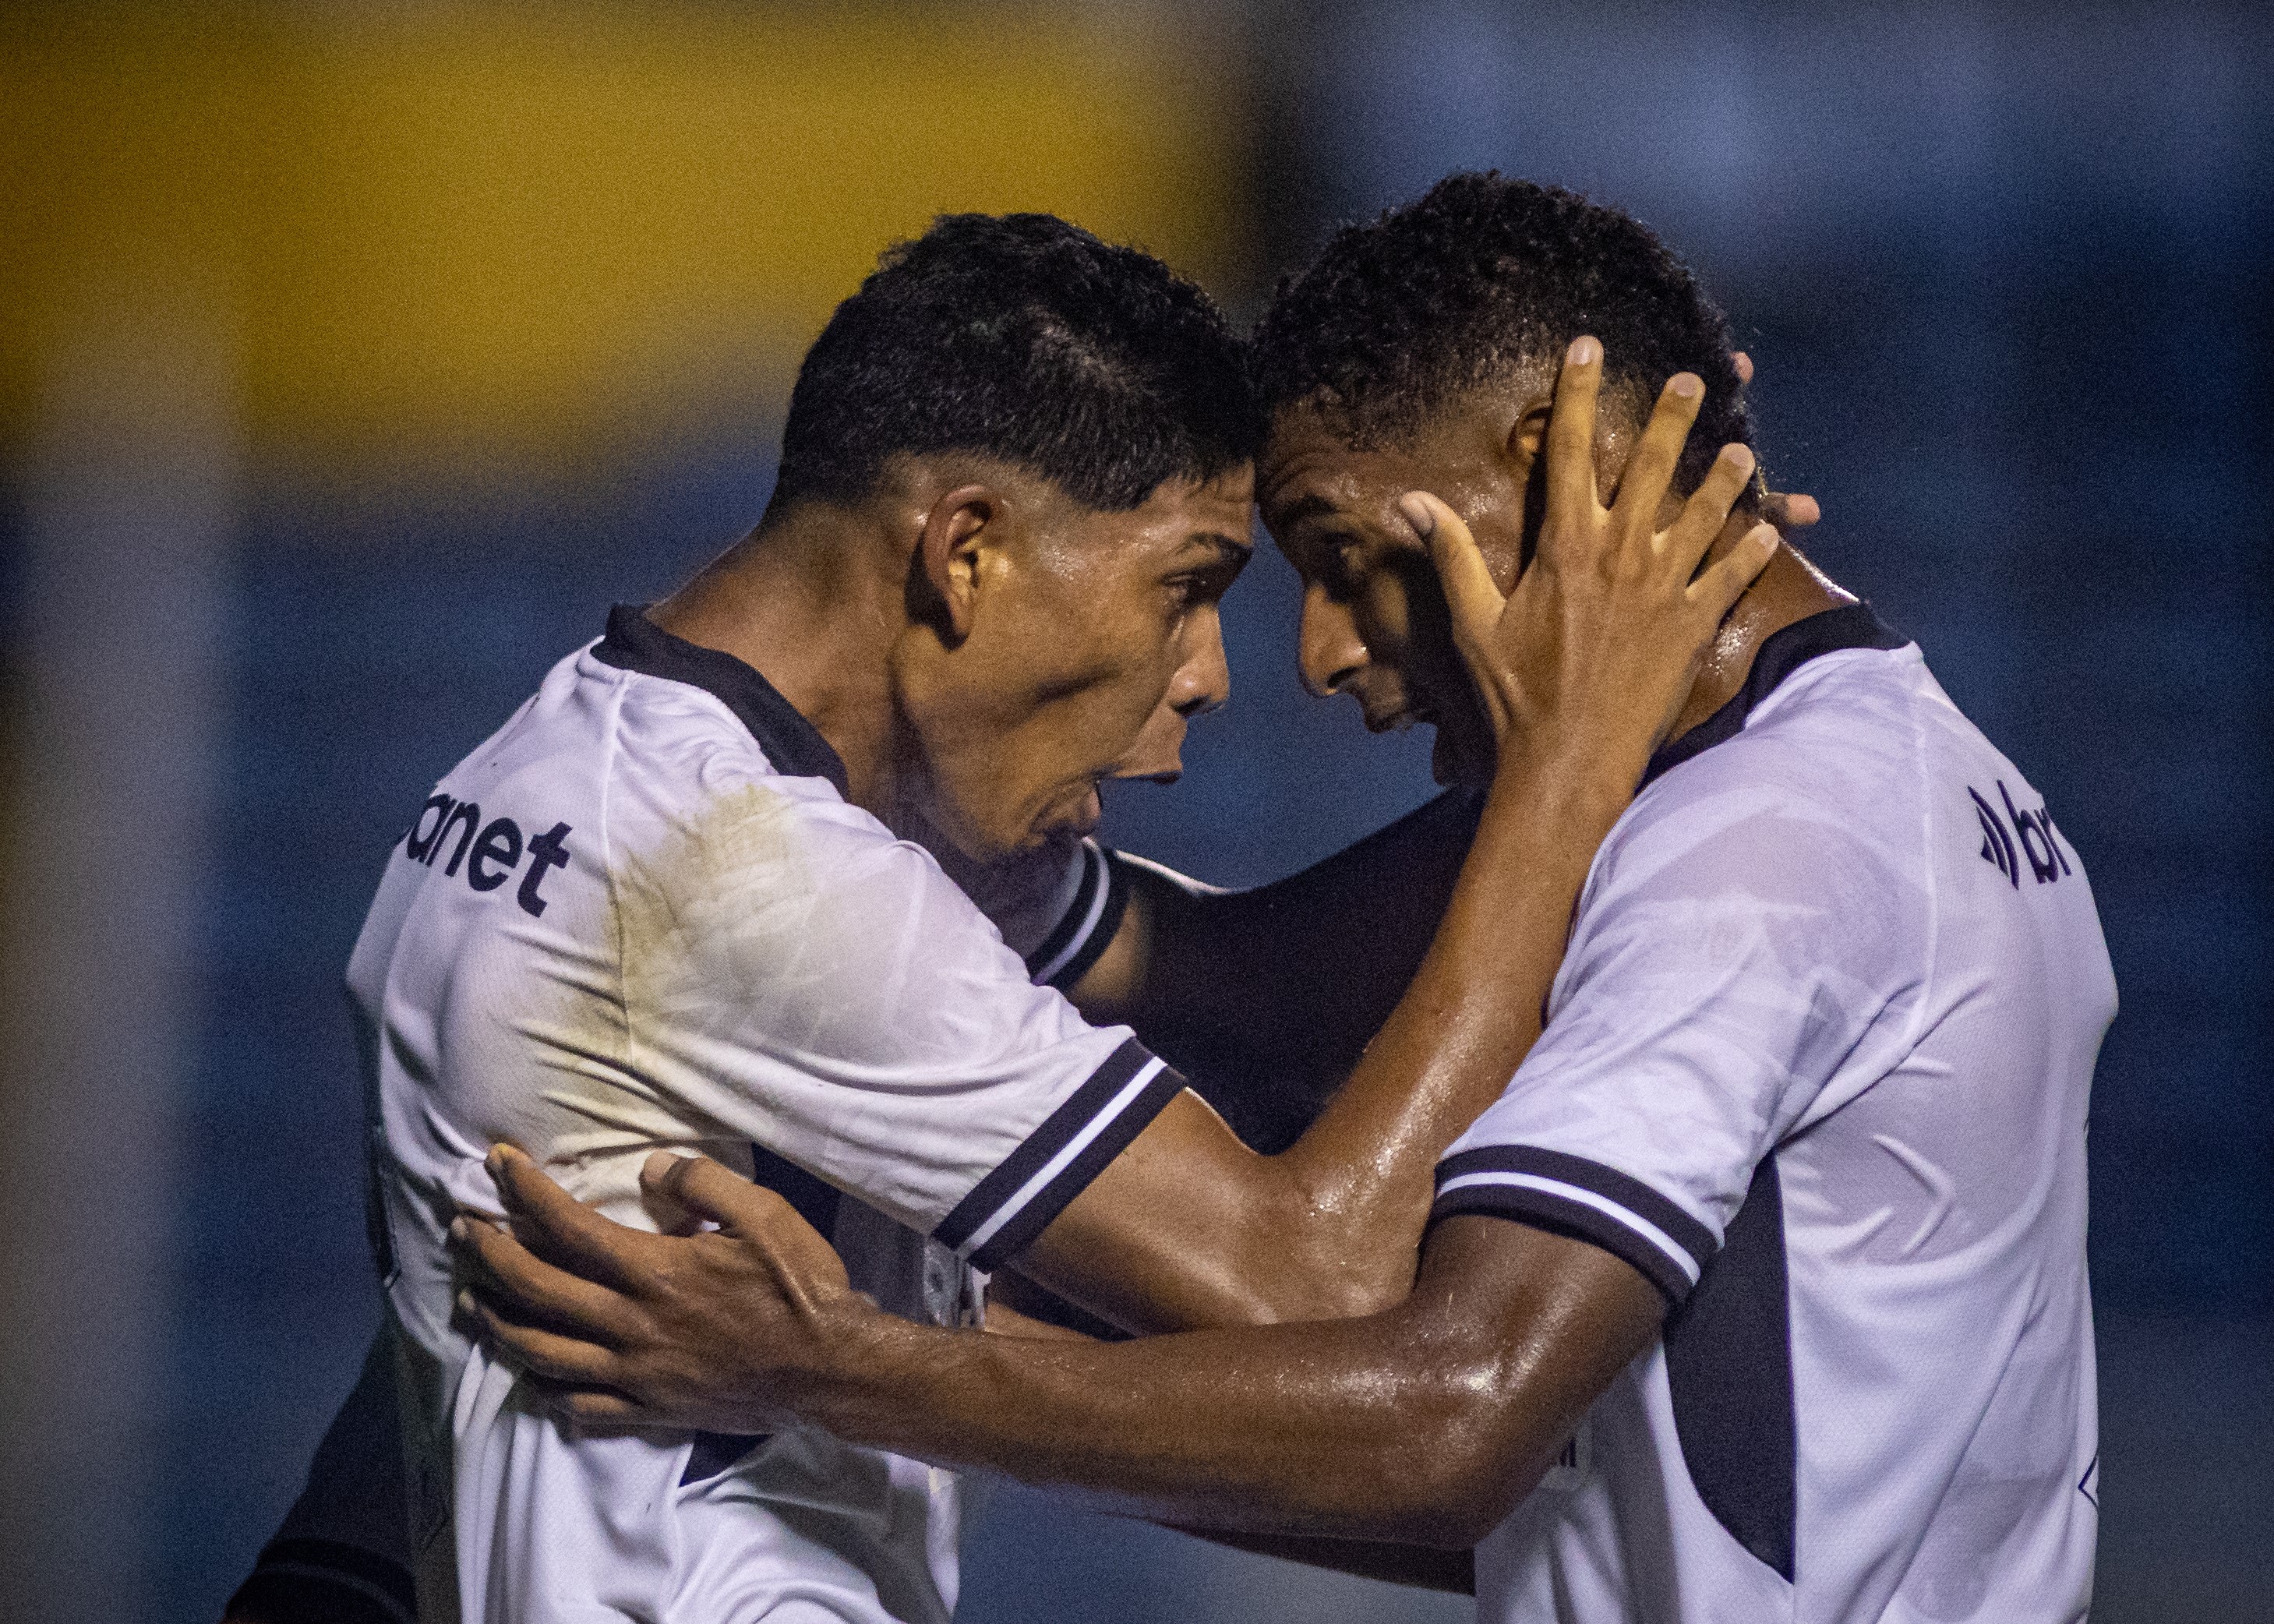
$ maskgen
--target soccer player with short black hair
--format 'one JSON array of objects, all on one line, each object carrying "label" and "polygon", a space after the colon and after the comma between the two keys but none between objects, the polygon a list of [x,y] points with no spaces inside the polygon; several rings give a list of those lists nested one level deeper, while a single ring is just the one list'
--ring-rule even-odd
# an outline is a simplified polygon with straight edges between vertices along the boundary
[{"label": "soccer player with short black hair", "polygon": [[[481,1226],[466,1237],[486,1281],[486,1335],[528,1360],[572,1415],[759,1425],[792,1414],[885,1448],[1112,1493],[1148,1515],[1216,1528],[1474,1547],[1480,1615],[1487,1621],[2076,1620],[2088,1608],[2097,1524],[2094,1369],[2084,1254],[2086,1098],[2115,990],[2082,864],[2027,780],[1954,709],[1911,646],[1788,550],[1743,597],[1645,782],[1593,862],[1541,1032],[1501,1094],[1439,1162],[1437,1200],[1411,1295],[1367,1317],[1096,1345],[958,1335],[880,1318],[845,1289],[833,1259],[778,1202],[697,1160],[653,1176],[727,1230],[686,1240],[619,1233],[514,1161],[505,1192],[531,1245]],[[1357,695],[1372,720],[1435,719],[1441,768],[1475,781],[1510,744],[1503,591],[1565,570],[1577,486],[1630,486],[1654,466],[1639,414],[1673,366],[1711,378],[1727,335],[1690,274],[1636,222],[1569,194],[1493,176],[1456,176],[1412,206],[1343,233],[1283,291],[1262,327],[1259,371],[1274,417],[1258,482],[1265,520],[1306,582],[1301,659],[1314,685]],[[1649,361],[1595,364],[1597,333],[1618,334]],[[1567,453],[1600,411],[1606,451],[1593,467]],[[624,1283],[593,1290],[595,1259]]]},{"label": "soccer player with short black hair", "polygon": [[1624,806],[1718,622],[1769,556],[1769,532],[1729,515],[1751,462],[1725,457],[1688,500],[1659,500],[1694,412],[1694,395],[1672,397],[1645,433],[1658,470],[1517,598],[1505,693],[1525,734],[1495,770],[1442,924],[1404,999],[1319,1118],[1280,1154],[1257,1154],[1122,1024],[1092,1024],[1044,980],[1143,984],[1111,898],[1133,889],[1088,842],[1103,778],[1173,775],[1186,721],[1226,695],[1216,604],[1246,558],[1255,414],[1242,350],[1201,294],[1150,259],[1043,216],[953,216],[886,259],[817,341],[793,397],[781,488],[757,530],[658,605],[615,610],[602,637],[560,662],[514,717],[441,780],[392,853],[348,972],[375,1113],[381,1260],[401,1360],[422,1613],[492,1623],[576,1618],[945,1620],[956,1591],[953,1478],[798,1424],[721,1432],[591,1431],[554,1417],[519,1367],[469,1340],[448,1245],[462,1213],[500,1214],[490,1145],[510,1139],[610,1218],[651,1227],[679,1215],[639,1175],[658,1149],[701,1151],[762,1178],[829,1232],[867,1298],[930,1327],[975,1322],[982,1273],[1004,1265],[1135,1331],[1351,1312],[1402,1293],[1427,1209],[1430,1165],[1523,1053],[1591,852]]}]

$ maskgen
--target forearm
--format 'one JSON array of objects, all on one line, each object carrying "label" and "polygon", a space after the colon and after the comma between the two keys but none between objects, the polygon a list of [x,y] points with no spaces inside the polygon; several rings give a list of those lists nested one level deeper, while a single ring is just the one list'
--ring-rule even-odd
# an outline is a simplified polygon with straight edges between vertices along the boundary
[{"label": "forearm", "polygon": [[1401,1300],[1410,1286],[1438,1159],[1447,1146],[1503,1088],[1534,1039],[1573,907],[1596,846],[1629,799],[1643,763],[1596,743],[1505,763],[1486,801],[1449,906],[1419,972],[1344,1086],[1289,1149],[1259,1156],[1194,1102],[1176,1101],[1041,1236],[1021,1260],[1022,1272],[1085,1310],[1127,1330],[1146,1334],[1367,1314]]},{"label": "forearm", "polygon": [[[886,1319],[845,1295],[801,1306],[794,1328],[746,1327],[758,1404],[781,1403],[848,1440],[955,1465],[987,1468],[1034,1484],[1093,1492],[1147,1516],[1246,1532],[1308,1535],[1454,1547],[1472,1544],[1539,1478],[1588,1404],[1655,1333],[1663,1302],[1635,1270],[1590,1244],[1489,1218],[1454,1218],[1434,1236],[1419,1287],[1398,1307],[1365,1319],[1184,1334],[1114,1344],[1025,1341],[934,1330]],[[787,1370],[762,1350],[799,1349]]]},{"label": "forearm", "polygon": [[[1441,1550],[1377,1541],[1358,1541],[1299,1536],[1242,1533],[1192,1523],[1163,1523],[1163,1527],[1236,1550],[1395,1584],[1460,1594],[1474,1594],[1474,1568],[1472,1552]],[[1081,1313],[1012,1273],[998,1273],[990,1283],[985,1328],[991,1335],[1080,1342],[1097,1339],[1065,1323],[1062,1312]],[[1037,1319],[1027,1311],[1041,1307],[1047,1317]]]},{"label": "forearm", "polygon": [[1250,1147],[1269,1154],[1291,1145],[1345,1079],[1413,979],[1442,916],[1475,830],[1483,796],[1459,789],[1447,793],[1335,855],[1274,883],[1237,892],[1190,888],[1137,860],[1116,856],[1115,879],[1129,894],[1120,938],[1071,995],[1092,1020],[1130,1024],[1149,1048],[1182,1071]]},{"label": "forearm", "polygon": [[[1445,1505],[1450,1482],[1441,1442],[1458,1429],[1446,1411],[1459,1406],[1461,1379],[1433,1369],[1406,1347],[1387,1351],[1378,1327],[1362,1320],[1179,1335],[1114,1344],[991,1337],[879,1321],[831,1335],[840,1366],[797,1407],[839,1437],[947,1465],[990,1470],[1031,1484],[1087,1492],[1128,1514],[1238,1531],[1462,1545],[1472,1542],[1472,1530]],[[1299,1371],[1299,1397],[1290,1395],[1287,1376]]]},{"label": "forearm", "polygon": [[1535,1040],[1576,902],[1596,848],[1629,800],[1640,766],[1603,755],[1570,765],[1555,757],[1505,768],[1490,793],[1447,910],[1419,971],[1342,1089],[1290,1150],[1270,1160],[1292,1192],[1284,1199],[1293,1233],[1266,1239],[1296,1297],[1281,1317],[1371,1312],[1404,1296],[1432,1195],[1434,1165],[1448,1145],[1501,1093]]}]

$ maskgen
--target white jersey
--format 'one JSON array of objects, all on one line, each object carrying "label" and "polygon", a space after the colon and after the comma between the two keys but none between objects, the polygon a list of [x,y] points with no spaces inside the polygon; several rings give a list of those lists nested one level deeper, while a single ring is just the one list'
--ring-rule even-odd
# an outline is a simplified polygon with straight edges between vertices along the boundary
[{"label": "white jersey", "polygon": [[1673,1304],[1661,1342],[1617,1378],[1546,1480],[1477,1551],[1480,1615],[1486,1624],[1857,1624],[1868,1620],[2035,1624],[2085,1616],[2097,1530],[2095,1373],[2085,1261],[2087,1099],[2099,1041],[2114,1011],[2115,987],[2082,866],[2030,787],[1945,696],[1918,655],[1857,605],[1810,618],[1766,640],[1744,693],[1664,756],[1594,861],[1540,1039],[1505,1092],[1442,1160],[1434,1217],[1490,1214],[1590,1239],[1643,1271]]},{"label": "white jersey", "polygon": [[[949,1325],[977,1318],[975,1273],[1019,1252],[1163,1109],[1182,1081],[1121,1028],[1094,1028],[1044,985],[930,855],[845,801],[842,767],[824,739],[750,666],[664,634],[636,610],[618,608],[604,639],[562,661],[508,724],[444,778],[392,855],[349,972],[373,1100],[388,1299],[411,1349],[405,1384],[424,1617],[458,1613],[470,1624],[559,1620],[945,1620],[954,1605],[957,1527],[952,1476],[803,1429],[758,1438],[581,1435],[556,1423],[455,1326],[445,1230],[459,1207],[497,1210],[482,1158],[494,1139],[523,1147],[576,1196],[623,1223],[653,1228],[636,1186],[642,1161],[657,1147],[704,1153],[778,1187],[832,1237],[858,1287],[905,1316]],[[1103,861],[1088,843],[1060,846],[1038,883],[1005,904],[1035,935],[1037,966],[1071,980],[1112,932]]]}]

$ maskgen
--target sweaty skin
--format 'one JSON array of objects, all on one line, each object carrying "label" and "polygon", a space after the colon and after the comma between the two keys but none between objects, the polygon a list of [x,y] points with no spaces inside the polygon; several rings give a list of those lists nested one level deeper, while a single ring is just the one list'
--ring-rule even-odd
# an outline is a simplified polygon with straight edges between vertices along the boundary
[{"label": "sweaty skin", "polygon": [[[731,1278],[704,1267],[637,1299],[664,1339],[650,1345],[596,1285],[474,1241],[531,1313],[591,1325],[603,1343],[578,1342],[476,1308],[493,1342],[561,1390],[562,1407],[580,1417],[749,1431],[803,1419],[857,1444],[1103,1496],[1117,1509],[1215,1529],[1464,1549],[1477,1543],[1535,1484],[1594,1398],[1659,1333],[1665,1301],[1638,1271],[1594,1245],[1495,1218],[1456,1216],[1430,1232],[1413,1291],[1392,1309],[1352,1320],[1186,1333],[1111,1344],[940,1331],[884,1316],[848,1291],[833,1252],[782,1202],[710,1162],[657,1156],[657,1195],[721,1226],[711,1241],[738,1252],[734,1345],[709,1345],[708,1303]],[[600,1281],[615,1278],[600,1219],[559,1192],[525,1160],[501,1151],[494,1163],[516,1217],[544,1226],[561,1255]],[[697,1329],[707,1350],[697,1361],[667,1365],[655,1351]],[[621,1340],[639,1353],[612,1355],[605,1343]]]},{"label": "sweaty skin", "polygon": [[[1339,1086],[1419,966],[1474,831],[1481,798],[1456,791],[1299,874],[1251,891],[1196,892],[1145,866],[1127,870],[1128,903],[1111,948],[1068,993],[1091,1021],[1133,1025],[1144,1043],[1190,1076],[1245,1142],[1268,1154],[1291,1144]],[[365,1438],[392,1439],[397,1425],[384,1338],[311,1470],[310,1494],[370,1507],[369,1526],[384,1529],[406,1516],[393,1448],[364,1448]],[[1466,1552],[1206,1531],[1209,1538],[1401,1583],[1471,1590]],[[1175,542],[1158,568],[1202,619],[1236,560],[1197,526],[1192,540]],[[1013,1311],[1013,1299],[1061,1320],[1078,1312],[1005,1271],[990,1288],[989,1330],[1067,1336]],[[1811,498],[1768,492],[1762,514],[1788,534],[1819,520]],[[1734,356],[1740,379],[1751,381],[1750,360]],[[1141,754],[1125,771],[1154,766]],[[1761,595],[1757,583],[1740,612]]]},{"label": "sweaty skin", "polygon": [[[1558,487],[1543,540],[1555,563],[1526,573],[1508,600],[1494,691],[1508,739],[1446,914],[1418,974],[1345,1084],[1300,1139],[1278,1155],[1257,1155],[1194,1094],[1182,1093],[1041,1235],[1019,1262],[1020,1273],[1111,1323],[1138,1332],[1350,1315],[1384,1307],[1406,1294],[1441,1151],[1496,1094],[1534,1039],[1568,920],[1592,858],[1690,690],[1699,653],[1773,546],[1773,531],[1728,518],[1753,470],[1749,451],[1729,447],[1688,500],[1668,501],[1668,485],[1702,395],[1694,376],[1674,379],[1644,431],[1613,507],[1598,502],[1592,470],[1600,346],[1583,339],[1557,387],[1573,409],[1561,417],[1549,462],[1577,471]],[[955,574],[958,526],[939,522],[936,502],[922,543],[952,609],[968,594],[971,644],[990,622],[984,568]],[[1434,545],[1475,549],[1456,518],[1434,528]],[[920,629],[907,635],[926,667],[949,664]],[[1726,545],[1721,561],[1698,568],[1717,540]],[[865,776],[847,758],[857,797]],[[798,700],[794,673],[776,680]]]},{"label": "sweaty skin", "polygon": [[[1005,1339],[904,1338],[845,1293],[832,1253],[772,1199],[707,1164],[663,1165],[651,1188],[662,1210],[681,1207],[722,1222],[719,1233],[674,1240],[619,1229],[570,1203],[523,1159],[500,1152],[500,1182],[533,1251],[486,1225],[467,1225],[461,1243],[485,1297],[467,1304],[492,1342],[588,1417],[749,1431],[801,1413],[850,1438],[1035,1477],[1133,1493],[1149,1513],[1231,1527],[1468,1543],[1447,1509],[1471,1498],[1460,1462],[1488,1462],[1495,1482],[1516,1462],[1549,1459],[1580,1408],[1656,1331],[1660,1299],[1638,1274],[1593,1247],[1528,1231],[1484,1237],[1457,1222],[1433,1237],[1419,1289],[1409,1294],[1412,1252],[1427,1206],[1426,1170],[1404,1205],[1374,1205],[1397,1246],[1395,1274],[1340,1263],[1376,1297],[1370,1317],[1274,1334],[1230,1332],[1112,1347]],[[1453,907],[1419,977],[1351,1085],[1296,1149],[1331,1139],[1352,1095],[1382,1095],[1383,1061],[1454,1081],[1438,1097],[1463,1101],[1438,1147],[1497,1091],[1529,1045],[1593,838],[1555,888],[1556,913],[1519,924],[1547,893],[1480,871],[1479,853],[1538,833],[1505,815],[1555,798],[1530,764],[1574,709],[1610,701],[1585,650],[1638,624],[1616,610],[1621,593],[1652,580],[1720,619],[1773,544],[1765,530],[1723,537],[1723,558],[1691,579],[1752,465],[1749,454],[1726,454],[1670,526],[1655,528],[1698,390],[1695,379],[1673,380],[1628,462],[1609,509],[1598,499],[1593,446],[1600,348],[1581,340],[1561,379],[1546,437],[1547,502],[1535,562],[1506,598],[1461,516],[1430,497],[1397,502],[1408,538],[1425,537],[1444,583],[1452,643],[1469,666],[1499,764]],[[1403,1478],[1434,1486],[1418,1501],[1392,1499],[1372,1465],[1329,1471],[1308,1446],[1271,1440],[1313,1409],[1364,1454],[1421,1414],[1442,1465]],[[1462,1305],[1431,1284],[1446,1263],[1484,1268],[1508,1252],[1520,1290],[1488,1289]],[[1343,1147],[1380,1190],[1382,1163],[1412,1146],[1352,1137]],[[1214,1471],[1219,1447],[1250,1461],[1243,1489],[1177,1487]],[[1181,1230],[1180,1203],[1206,1181],[1164,1179],[1153,1222]],[[1081,1210],[1077,1201],[1021,1266],[1055,1286],[1050,1244]],[[1258,1279],[1298,1272],[1305,1259],[1255,1257]],[[1084,1404],[1083,1387],[1101,1380],[1115,1389],[1110,1414]],[[1688,673],[1651,734],[1653,740],[1690,697]],[[1159,1267],[1191,1269],[1191,1255],[1173,1241],[1159,1249]],[[1211,1440],[1194,1440],[1194,1396],[1205,1393]],[[1221,1290],[1233,1308],[1254,1284],[1232,1279]],[[1642,763],[1635,758],[1615,800],[1623,807]],[[1274,1318],[1250,1306],[1220,1321]],[[1476,1337],[1478,1300],[1495,1312]],[[1554,808],[1584,820],[1586,801]]]}]

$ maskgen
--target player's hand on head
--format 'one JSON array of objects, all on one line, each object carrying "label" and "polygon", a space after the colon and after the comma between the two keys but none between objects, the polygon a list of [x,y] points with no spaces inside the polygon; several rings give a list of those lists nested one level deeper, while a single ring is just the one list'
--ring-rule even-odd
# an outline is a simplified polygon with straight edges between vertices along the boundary
[{"label": "player's hand on head", "polygon": [[1662,530],[1657,519],[1704,396],[1701,380],[1685,372],[1668,381],[1628,462],[1614,500],[1606,505],[1597,485],[1594,442],[1603,358],[1600,343],[1583,336],[1568,350],[1546,436],[1547,507],[1532,564],[1503,596],[1460,515],[1430,492],[1407,492],[1399,506],[1427,543],[1448,601],[1453,635],[1504,750],[1512,740],[1528,752],[1577,746],[1596,756],[1627,750],[1637,768],[1670,728],[1721,620],[1774,553],[1776,530],[1733,510],[1754,472],[1753,455],[1741,444],[1725,447],[1699,486]]},{"label": "player's hand on head", "polygon": [[654,1154],[642,1172],[643,1191],[670,1227],[718,1226],[697,1233],[655,1234],[618,1224],[574,1199],[523,1154],[499,1146],[488,1162],[508,1222],[502,1225],[465,1214],[452,1225],[451,1243],[463,1283],[457,1304],[469,1328],[498,1357],[531,1380],[562,1412],[583,1422],[681,1427],[732,1432],[765,1432],[788,1419],[846,1317],[873,1312],[851,1292],[838,1254],[783,1199],[705,1158]]}]

